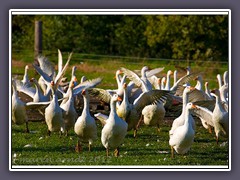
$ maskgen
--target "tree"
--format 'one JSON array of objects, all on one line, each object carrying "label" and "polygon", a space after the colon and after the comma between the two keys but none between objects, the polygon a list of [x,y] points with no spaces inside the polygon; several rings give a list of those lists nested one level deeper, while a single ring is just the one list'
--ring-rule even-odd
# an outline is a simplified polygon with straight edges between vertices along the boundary
[{"label": "tree", "polygon": [[[150,47],[154,48],[159,47],[160,55],[161,57],[178,59],[211,60],[211,59],[218,60],[228,60],[228,17],[225,15],[162,15],[157,16],[147,16],[147,29],[145,33],[147,37],[147,41]],[[169,57],[165,57],[171,54],[173,54]]]}]

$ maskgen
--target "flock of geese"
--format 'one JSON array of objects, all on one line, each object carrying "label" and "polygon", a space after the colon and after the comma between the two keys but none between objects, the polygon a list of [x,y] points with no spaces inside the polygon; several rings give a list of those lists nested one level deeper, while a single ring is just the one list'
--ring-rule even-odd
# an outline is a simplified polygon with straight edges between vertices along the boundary
[{"label": "flock of geese", "polygon": [[[18,125],[26,123],[26,132],[29,132],[26,109],[36,108],[44,115],[49,135],[53,132],[68,133],[69,130],[73,129],[78,138],[77,144],[75,148],[77,152],[82,152],[82,143],[88,143],[90,152],[92,145],[97,138],[97,133],[96,118],[102,123],[101,140],[102,144],[106,149],[106,153],[109,157],[109,150],[114,148],[114,155],[119,157],[119,148],[123,142],[129,130],[133,130],[136,138],[138,129],[141,124],[156,126],[159,130],[161,122],[163,122],[166,112],[176,107],[181,107],[181,112],[179,116],[175,118],[169,131],[169,144],[171,148],[171,156],[174,157],[175,152],[179,154],[184,154],[189,151],[194,140],[196,128],[195,121],[195,117],[200,118],[203,126],[210,132],[214,130],[217,144],[221,135],[228,137],[229,131],[228,98],[228,71],[225,71],[223,75],[218,74],[217,78],[219,86],[210,92],[207,81],[203,84],[202,74],[197,72],[191,72],[191,68],[187,68],[187,73],[178,79],[177,70],[173,72],[169,70],[166,76],[158,76],[165,68],[160,68],[150,69],[146,66],[142,67],[140,71],[133,71],[123,67],[116,70],[117,89],[105,89],[95,87],[102,82],[102,78],[88,80],[84,75],[79,83],[75,74],[77,68],[73,66],[70,82],[64,76],[69,64],[72,54],[69,55],[66,64],[64,65],[61,51],[58,49],[58,59],[57,72],[49,60],[43,56],[38,56],[38,63],[33,63],[33,67],[40,76],[38,79],[28,77],[28,64],[25,68],[25,72],[22,79],[12,78],[12,122]],[[90,112],[90,96],[97,98],[102,102],[107,103],[110,107],[110,111],[108,115],[99,112],[92,116]],[[80,117],[76,111],[75,101],[82,96],[83,100],[83,108]],[[19,92],[23,93],[32,98],[32,102],[24,102],[19,97]],[[190,86],[190,81],[196,79],[196,84]],[[174,79],[172,87],[170,82],[172,74]]]}]

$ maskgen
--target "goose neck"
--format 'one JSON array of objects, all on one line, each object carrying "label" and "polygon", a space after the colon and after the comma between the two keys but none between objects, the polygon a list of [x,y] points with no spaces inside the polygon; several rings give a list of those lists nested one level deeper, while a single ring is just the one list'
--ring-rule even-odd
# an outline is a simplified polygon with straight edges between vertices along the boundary
[{"label": "goose neck", "polygon": [[188,94],[185,92],[183,94],[183,108],[184,110],[189,100]]},{"label": "goose neck", "polygon": [[191,117],[190,109],[186,108],[184,116],[185,116],[185,120],[184,125],[188,127],[191,126],[190,115]]},{"label": "goose neck", "polygon": [[222,106],[220,96],[218,95],[216,95],[216,100],[215,107],[214,111],[218,109],[219,110],[222,112],[225,111]]},{"label": "goose neck", "polygon": [[116,102],[115,101],[111,101],[110,108],[111,108],[110,113],[109,117],[110,116],[114,116],[116,113]]},{"label": "goose neck", "polygon": [[89,95],[86,93],[87,94],[83,95],[84,105],[83,112],[86,112],[87,114],[91,113],[89,111]]}]

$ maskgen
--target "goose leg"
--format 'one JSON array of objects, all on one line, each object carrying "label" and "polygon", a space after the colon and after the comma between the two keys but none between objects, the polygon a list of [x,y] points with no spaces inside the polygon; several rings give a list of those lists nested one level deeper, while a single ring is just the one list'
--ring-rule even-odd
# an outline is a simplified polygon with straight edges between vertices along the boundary
[{"label": "goose leg", "polygon": [[109,150],[110,149],[106,148],[106,152],[107,158],[109,155]]},{"label": "goose leg", "polygon": [[68,130],[66,130],[65,136],[68,136]]},{"label": "goose leg", "polygon": [[27,133],[31,132],[29,130],[28,124],[28,121],[26,121],[26,133]]},{"label": "goose leg", "polygon": [[47,132],[48,136],[52,135],[51,134],[51,131],[49,129]]},{"label": "goose leg", "polygon": [[63,132],[61,131],[59,131],[59,137],[61,138],[63,134]]},{"label": "goose leg", "polygon": [[82,151],[82,146],[81,148],[80,139],[79,141],[78,139],[77,144],[75,148],[75,151],[78,153]]},{"label": "goose leg", "polygon": [[172,145],[171,148],[171,158],[174,158],[174,149]]},{"label": "goose leg", "polygon": [[91,144],[89,143],[88,149],[89,147],[89,153],[91,150]]},{"label": "goose leg", "polygon": [[136,128],[137,126],[137,130],[138,129],[143,121],[143,116],[142,114],[138,122]]},{"label": "goose leg", "polygon": [[137,134],[137,129],[134,129],[134,132],[133,137],[136,138]]},{"label": "goose leg", "polygon": [[161,131],[160,126],[161,125],[157,124],[157,131],[160,132]]},{"label": "goose leg", "polygon": [[210,125],[208,129],[210,134],[212,134],[212,127]]},{"label": "goose leg", "polygon": [[114,152],[114,156],[117,157],[119,156],[119,147],[117,147]]}]

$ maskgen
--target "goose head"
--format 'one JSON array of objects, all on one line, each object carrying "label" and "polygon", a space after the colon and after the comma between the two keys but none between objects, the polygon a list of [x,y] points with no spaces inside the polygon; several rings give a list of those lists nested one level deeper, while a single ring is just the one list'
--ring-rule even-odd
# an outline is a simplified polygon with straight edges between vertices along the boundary
[{"label": "goose head", "polygon": [[169,71],[168,69],[167,76],[173,75],[173,73],[170,69]]},{"label": "goose head", "polygon": [[228,75],[228,71],[225,71],[223,75],[223,78],[224,84],[228,84],[229,79],[227,78],[229,78]]},{"label": "goose head", "polygon": [[141,70],[141,76],[144,77],[146,76],[146,72],[149,70],[148,66],[144,66]]},{"label": "goose head", "polygon": [[190,86],[186,86],[183,92],[184,93],[186,94],[191,92],[197,88]]},{"label": "goose head", "polygon": [[31,78],[30,81],[31,83],[35,83],[35,84],[39,82],[34,78]]},{"label": "goose head", "polygon": [[197,77],[193,80],[199,81],[202,81],[202,76],[198,75],[200,76],[195,76]]},{"label": "goose head", "polygon": [[112,97],[111,101],[113,102],[122,101],[122,98],[118,95],[116,94],[115,93]]},{"label": "goose head", "polygon": [[186,107],[189,109],[198,109],[198,108],[194,103],[190,102],[189,102]]},{"label": "goose head", "polygon": [[82,76],[81,79],[80,83],[81,82],[82,83],[87,80],[86,76]]},{"label": "goose head", "polygon": [[54,81],[51,81],[50,83],[50,87],[53,93],[54,94],[56,90],[56,87]]},{"label": "goose head", "polygon": [[115,77],[116,77],[124,72],[121,71],[121,70],[117,70],[116,73]]},{"label": "goose head", "polygon": [[83,96],[86,95],[86,90],[84,88],[81,93]]},{"label": "goose head", "polygon": [[75,84],[74,83],[75,81],[74,80],[70,82],[69,86],[72,90],[74,88]]},{"label": "goose head", "polygon": [[25,67],[25,70],[28,70],[29,68],[29,66],[27,64]]},{"label": "goose head", "polygon": [[211,90],[211,94],[215,97],[217,96],[220,97],[220,93],[219,89],[213,89],[215,90]]},{"label": "goose head", "polygon": [[187,75],[189,75],[191,71],[191,69],[188,65],[188,67],[186,67]]}]

